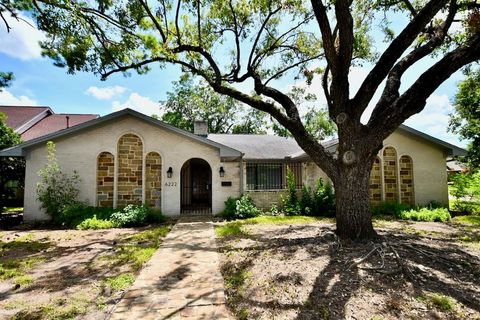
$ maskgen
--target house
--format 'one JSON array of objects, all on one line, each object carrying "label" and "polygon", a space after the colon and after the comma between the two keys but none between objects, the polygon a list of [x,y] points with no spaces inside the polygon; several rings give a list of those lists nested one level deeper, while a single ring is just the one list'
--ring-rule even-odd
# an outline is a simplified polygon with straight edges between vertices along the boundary
[{"label": "house", "polygon": [[[194,133],[184,131],[129,109],[125,109],[69,128],[30,140],[18,146],[1,151],[0,156],[22,156],[26,158],[25,220],[46,219],[36,198],[35,189],[39,179],[38,172],[46,163],[46,142],[51,141],[56,143],[57,158],[64,171],[77,171],[81,177],[80,199],[92,205],[120,207],[141,203],[160,208],[165,215],[208,213],[217,213],[224,209],[224,201],[229,197],[238,197],[244,193],[250,194],[259,207],[268,208],[278,201],[284,192],[287,168],[292,169],[299,189],[303,184],[313,186],[319,177],[328,178],[298,146],[293,139],[267,135],[248,135],[208,134],[206,123],[196,120]],[[464,154],[464,150],[403,125],[385,140],[371,174],[371,202],[392,201],[414,204],[424,204],[434,200],[448,205],[447,177],[445,166],[447,156]],[[328,151],[335,152],[338,141],[323,142]]]},{"label": "house", "polygon": [[40,137],[44,135],[64,129],[100,117],[96,114],[56,114],[50,107],[44,106],[0,106],[0,113],[7,115],[6,124],[16,132],[21,135],[22,141],[28,141]]}]

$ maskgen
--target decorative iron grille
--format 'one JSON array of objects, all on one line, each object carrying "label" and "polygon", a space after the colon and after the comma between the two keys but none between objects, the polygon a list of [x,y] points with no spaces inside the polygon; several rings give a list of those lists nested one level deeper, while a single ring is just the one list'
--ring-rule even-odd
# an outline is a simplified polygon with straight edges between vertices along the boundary
[{"label": "decorative iron grille", "polygon": [[295,185],[297,189],[302,189],[302,163],[296,162],[257,162],[246,163],[247,190],[279,190],[287,188],[287,170],[291,170],[293,172],[295,180]]}]

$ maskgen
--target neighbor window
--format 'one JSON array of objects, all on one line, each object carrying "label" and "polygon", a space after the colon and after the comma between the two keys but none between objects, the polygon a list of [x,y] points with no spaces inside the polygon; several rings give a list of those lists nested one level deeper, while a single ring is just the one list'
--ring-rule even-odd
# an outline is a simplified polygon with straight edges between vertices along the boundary
[{"label": "neighbor window", "polygon": [[247,163],[247,190],[277,190],[286,188],[286,176],[288,168],[294,173],[296,187],[300,189],[302,187],[301,174],[301,163],[280,163]]}]

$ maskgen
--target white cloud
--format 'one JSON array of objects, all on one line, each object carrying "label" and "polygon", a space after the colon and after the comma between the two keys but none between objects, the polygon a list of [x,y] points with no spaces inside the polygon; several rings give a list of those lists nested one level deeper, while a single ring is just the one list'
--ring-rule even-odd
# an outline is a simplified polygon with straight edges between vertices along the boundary
[{"label": "white cloud", "polygon": [[84,92],[88,95],[90,95],[100,100],[109,100],[124,93],[127,89],[124,87],[119,86],[107,87],[100,88],[95,86],[91,86]]},{"label": "white cloud", "polygon": [[34,100],[26,96],[20,96],[16,97],[6,89],[2,89],[0,93],[0,105],[12,105],[19,106],[17,105],[30,106],[34,106],[38,105],[37,101]]},{"label": "white cloud", "polygon": [[39,58],[41,57],[41,50],[39,42],[46,39],[45,35],[35,27],[33,20],[19,13],[19,20],[7,15],[5,15],[7,22],[12,29],[8,33],[2,20],[0,27],[0,52],[15,58],[22,60],[29,60]]},{"label": "white cloud", "polygon": [[161,114],[160,103],[152,101],[150,98],[142,96],[135,92],[130,94],[130,95],[126,101],[122,103],[119,101],[114,101],[112,104],[112,111],[118,111],[127,108],[129,108],[142,113],[149,116],[153,114],[159,115]]},{"label": "white cloud", "polygon": [[442,95],[433,94],[427,99],[426,106],[422,112],[413,116],[406,120],[405,124],[437,138],[451,143],[456,145],[463,146],[467,145],[465,141],[460,141],[458,137],[450,132],[447,131],[450,119],[449,114],[453,112],[454,108],[451,104],[448,96],[444,94]]}]

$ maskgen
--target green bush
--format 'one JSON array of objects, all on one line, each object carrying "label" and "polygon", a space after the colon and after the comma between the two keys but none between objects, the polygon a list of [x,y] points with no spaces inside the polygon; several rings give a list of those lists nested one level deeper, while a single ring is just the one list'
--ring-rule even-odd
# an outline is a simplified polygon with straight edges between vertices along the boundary
[{"label": "green bush", "polygon": [[148,208],[145,222],[148,223],[156,224],[157,223],[162,223],[166,221],[166,219],[165,217],[160,210],[151,208]]},{"label": "green bush", "polygon": [[135,205],[132,204],[128,205],[120,211],[114,212],[111,216],[111,220],[115,223],[120,227],[134,227],[139,226],[145,223],[147,219],[149,208],[143,205]]},{"label": "green bush", "polygon": [[63,210],[62,210],[61,214],[57,216],[56,222],[66,227],[73,228],[77,226],[85,220],[93,218],[95,216],[101,220],[110,220],[111,216],[115,211],[117,209],[109,208],[105,208],[89,206],[81,203],[78,203],[70,206],[68,206]]},{"label": "green bush", "polygon": [[81,230],[89,230],[108,229],[117,227],[117,226],[113,221],[109,220],[97,219],[97,215],[94,215],[93,218],[89,218],[84,220],[79,224],[77,225],[76,229]]},{"label": "green bush", "polygon": [[240,198],[240,199],[236,201],[236,209],[235,216],[236,214],[236,219],[243,219],[255,217],[260,215],[261,211],[257,208],[251,197],[245,194]]},{"label": "green bush", "polygon": [[334,191],[332,185],[328,182],[324,183],[322,179],[320,178],[317,183],[317,188],[314,193],[312,198],[313,202],[312,207],[310,214],[312,216],[316,216],[335,217],[336,212],[335,197]]},{"label": "green bush", "polygon": [[261,212],[256,206],[250,196],[245,194],[240,198],[235,198],[229,197],[225,202],[225,208],[220,214],[220,216],[227,220],[244,219],[258,216]]},{"label": "green bush", "polygon": [[412,206],[405,204],[398,203],[394,202],[383,202],[378,205],[372,207],[372,215],[375,216],[393,216],[400,219],[402,211],[406,211],[412,209]]},{"label": "green bush", "polygon": [[401,211],[399,218],[405,220],[421,221],[434,222],[434,221],[441,222],[449,221],[451,218],[450,214],[447,209],[443,208],[429,209],[431,208],[422,208],[420,209],[413,209],[406,211]]},{"label": "green bush", "polygon": [[301,204],[298,199],[295,178],[293,171],[289,169],[291,168],[287,168],[286,183],[287,181],[287,195],[281,198],[284,214],[288,216],[294,216],[302,214],[302,209]]},{"label": "green bush", "polygon": [[79,186],[80,179],[77,173],[74,171],[72,175],[64,173],[61,169],[56,158],[55,144],[51,141],[47,143],[47,163],[45,167],[39,171],[39,173],[41,180],[37,186],[37,198],[41,204],[41,206],[52,219],[56,223],[59,215],[66,207],[77,204],[78,202],[77,198],[79,194]]},{"label": "green bush", "polygon": [[460,173],[453,176],[452,179],[453,184],[450,186],[449,190],[451,194],[455,199],[452,209],[463,214],[470,214],[477,213],[477,203],[480,199],[480,171],[475,172],[465,173]]}]

